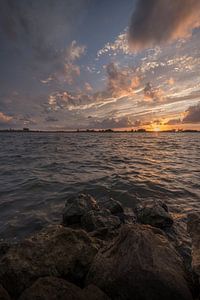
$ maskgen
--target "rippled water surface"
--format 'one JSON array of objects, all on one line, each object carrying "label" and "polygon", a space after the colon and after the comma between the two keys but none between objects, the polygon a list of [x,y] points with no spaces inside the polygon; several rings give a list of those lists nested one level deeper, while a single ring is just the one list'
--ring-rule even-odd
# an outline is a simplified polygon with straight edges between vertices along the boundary
[{"label": "rippled water surface", "polygon": [[200,209],[200,133],[194,133],[97,133],[14,133],[0,133],[0,238],[20,238],[43,227],[47,223],[60,221],[66,197],[70,194],[84,191],[90,193],[100,200],[106,197],[112,196],[129,206],[133,206],[140,201],[146,201],[154,199],[162,199],[169,205],[171,210],[175,212],[186,212]]}]

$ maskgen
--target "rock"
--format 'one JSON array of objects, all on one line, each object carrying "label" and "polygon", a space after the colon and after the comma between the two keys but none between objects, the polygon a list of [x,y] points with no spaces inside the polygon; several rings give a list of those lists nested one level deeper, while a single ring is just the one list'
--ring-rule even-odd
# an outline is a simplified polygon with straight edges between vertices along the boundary
[{"label": "rock", "polygon": [[120,219],[116,216],[112,215],[109,210],[97,211],[92,210],[85,214],[81,219],[81,224],[82,228],[83,228],[89,232],[95,231],[103,228],[107,228],[111,230],[119,227],[120,225]]},{"label": "rock", "polygon": [[106,293],[111,299],[158,300],[168,300],[172,299],[177,300],[191,300],[192,298],[187,282],[182,261],[178,254],[173,247],[159,229],[153,229],[149,226],[136,224],[138,225],[122,225],[119,236],[106,246],[101,249],[96,256],[89,271],[86,281],[88,283],[96,285]]},{"label": "rock", "polygon": [[44,277],[38,279],[31,287],[26,289],[22,294],[19,299],[20,300],[77,300],[110,300],[97,286],[91,285],[84,289],[83,290],[79,287],[63,279],[55,277]]},{"label": "rock", "polygon": [[136,221],[136,216],[132,208],[130,208],[126,207],[125,209],[124,207],[124,212],[122,213],[118,213],[117,215],[119,218],[121,222],[121,223],[126,224],[134,224]]},{"label": "rock", "polygon": [[112,199],[114,198],[109,198],[111,199],[108,199],[104,201],[103,201],[101,205],[103,209],[108,209],[112,214],[117,215],[115,214],[120,214],[124,212],[124,210],[120,202],[116,200]]},{"label": "rock", "polygon": [[169,213],[168,212],[166,205],[165,205],[160,202],[154,202],[146,205],[138,211],[137,218],[140,223],[144,224],[148,224],[152,226],[158,227],[164,229],[172,226],[173,224],[173,220]]},{"label": "rock", "polygon": [[7,242],[0,242],[0,257],[4,255],[8,250],[10,248],[10,244]]},{"label": "rock", "polygon": [[67,226],[77,224],[79,224],[81,220],[81,217],[86,213],[91,210],[98,210],[99,208],[96,201],[92,196],[85,194],[79,194],[78,196],[69,198],[66,203],[63,215],[63,225]]},{"label": "rock", "polygon": [[2,285],[0,285],[0,300],[11,300],[11,299],[9,295],[5,289],[4,289]]},{"label": "rock", "polygon": [[188,215],[188,222],[187,226],[189,234],[191,235],[192,241],[192,260],[193,268],[198,275],[200,279],[200,213],[192,213]]},{"label": "rock", "polygon": [[192,268],[191,266],[192,262],[191,245],[191,239],[189,234],[187,230],[187,220],[184,215],[180,215],[176,214],[174,217],[173,226],[169,227],[170,228],[165,229],[165,233],[170,242],[175,248],[182,258],[186,269],[190,274],[192,272]]},{"label": "rock", "polygon": [[119,232],[119,228],[113,229],[107,228],[109,227],[103,227],[105,228],[101,228],[95,231],[89,232],[90,236],[96,238],[97,240],[98,238],[99,244],[101,240],[101,243],[102,241],[101,246],[105,246],[103,245],[108,241],[112,240],[114,237],[118,236]]},{"label": "rock", "polygon": [[197,276],[196,291],[197,289],[196,293],[199,294],[199,300],[200,298],[200,212],[195,212],[197,213],[192,213],[188,215],[188,221],[187,228],[192,240],[192,265],[194,273],[195,279]]},{"label": "rock", "polygon": [[82,290],[78,287],[71,283],[67,282],[67,281],[60,278],[52,277],[42,277],[44,278],[39,278],[31,287],[26,289],[22,294],[19,299],[20,300],[74,300],[83,300],[82,295],[81,297]]},{"label": "rock", "polygon": [[87,287],[83,289],[83,293],[82,294],[84,299],[87,300],[109,300],[110,298],[102,291],[96,286],[94,285],[91,285],[87,286]]},{"label": "rock", "polygon": [[74,230],[70,228],[66,228],[62,226],[55,225],[48,227],[32,237],[10,248],[0,260],[0,281],[12,296],[18,296],[24,289],[29,287],[34,281],[40,277],[49,276],[53,276],[67,278],[76,283],[81,285],[93,259],[98,250],[98,245],[94,239],[88,236],[86,232],[82,230]]}]

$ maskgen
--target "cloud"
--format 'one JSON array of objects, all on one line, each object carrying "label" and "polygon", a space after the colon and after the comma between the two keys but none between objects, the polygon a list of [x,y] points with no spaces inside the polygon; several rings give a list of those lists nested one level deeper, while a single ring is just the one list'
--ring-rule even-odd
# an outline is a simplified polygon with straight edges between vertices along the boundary
[{"label": "cloud", "polygon": [[67,49],[66,54],[66,60],[70,61],[71,62],[75,61],[81,57],[85,52],[86,48],[87,47],[83,45],[79,45],[78,46],[77,41],[73,40],[71,44]]},{"label": "cloud", "polygon": [[49,109],[52,111],[63,110],[61,109],[67,110],[78,109],[83,108],[93,102],[94,96],[83,93],[82,92],[78,93],[73,93],[73,94],[68,91],[64,91],[62,92],[55,92],[49,95],[48,101]]},{"label": "cloud", "polygon": [[166,124],[165,122],[165,125],[177,125],[182,123],[181,119],[173,119],[169,120]]},{"label": "cloud", "polygon": [[45,119],[46,122],[57,122],[60,121],[56,118],[52,116],[47,116]]},{"label": "cloud", "polygon": [[155,88],[151,85],[152,84],[148,82],[145,87],[144,90],[144,94],[145,100],[152,101],[157,103],[163,101],[163,91],[159,88]]},{"label": "cloud", "polygon": [[182,113],[181,114],[179,118],[170,119],[165,125],[176,125],[181,124],[192,123],[190,124],[200,123],[200,102],[195,105],[191,106],[185,111]]},{"label": "cloud", "polygon": [[134,93],[135,88],[138,87],[139,83],[139,79],[134,73],[132,69],[130,68],[119,69],[116,64],[112,63],[111,63],[106,66],[107,73],[107,78],[108,82],[107,83],[107,92],[111,95],[109,96],[115,97],[126,96],[131,93]]},{"label": "cloud", "polygon": [[96,120],[92,121],[90,124],[90,128],[99,129],[111,129],[128,128],[134,126],[134,125],[129,118],[130,117],[125,116],[124,117],[118,118],[107,118],[100,121]]},{"label": "cloud", "polygon": [[10,116],[9,116],[2,112],[0,112],[0,123],[6,123],[10,122],[13,118]]},{"label": "cloud", "polygon": [[85,92],[88,93],[92,92],[93,90],[92,86],[87,82],[85,82],[84,87]]},{"label": "cloud", "polygon": [[200,101],[197,105],[191,106],[189,107],[185,113],[185,117],[183,119],[182,123],[200,123]]},{"label": "cloud", "polygon": [[72,36],[74,29],[79,21],[78,18],[83,12],[83,8],[88,2],[88,0],[79,0],[75,1],[71,0],[66,1],[62,0],[42,0],[44,1],[32,0],[28,1],[24,0],[17,1],[3,0],[1,1],[0,22],[1,28],[5,38],[9,39],[13,43],[15,48],[21,49],[25,46],[30,47],[33,51],[36,58],[44,61],[55,60],[61,55],[60,49],[63,47],[63,41]]},{"label": "cloud", "polygon": [[55,80],[61,83],[67,83],[68,85],[72,85],[77,77],[79,77],[81,72],[79,65],[75,62],[78,60],[85,54],[86,50],[86,46],[77,44],[77,41],[73,40],[70,45],[66,48],[65,54],[58,65],[58,68],[56,72],[48,77],[47,79],[42,81],[42,83],[48,83],[52,81],[53,80]]},{"label": "cloud", "polygon": [[133,49],[139,49],[146,48],[150,47],[177,39],[189,36],[194,28],[200,27],[200,0],[137,0],[136,7],[134,11],[130,22],[129,33],[129,40],[131,45]]},{"label": "cloud", "polygon": [[102,49],[98,50],[97,54],[97,58],[99,58],[104,55],[107,54],[111,53],[114,55],[119,54],[117,53],[122,53],[125,55],[132,55],[132,51],[130,51],[129,43],[128,42],[128,38],[127,29],[124,29],[126,30],[122,33],[120,33],[114,41],[115,42],[110,42],[106,43]]}]

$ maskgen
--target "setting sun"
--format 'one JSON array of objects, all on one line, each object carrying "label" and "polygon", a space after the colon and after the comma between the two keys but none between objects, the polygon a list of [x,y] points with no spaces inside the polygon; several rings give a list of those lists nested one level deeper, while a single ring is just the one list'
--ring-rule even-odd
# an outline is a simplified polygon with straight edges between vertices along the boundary
[{"label": "setting sun", "polygon": [[155,132],[160,132],[161,130],[161,128],[159,127],[154,127],[153,130]]}]

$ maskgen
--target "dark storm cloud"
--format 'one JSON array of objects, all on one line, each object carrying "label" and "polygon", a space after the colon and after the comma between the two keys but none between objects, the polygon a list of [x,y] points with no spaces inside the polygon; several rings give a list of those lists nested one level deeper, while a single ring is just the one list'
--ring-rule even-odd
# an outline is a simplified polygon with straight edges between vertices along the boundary
[{"label": "dark storm cloud", "polygon": [[37,0],[33,1],[20,0],[16,1],[10,0],[1,0],[0,23],[2,39],[6,44],[6,41],[13,43],[13,47],[21,50],[25,47],[30,47],[38,59],[45,60],[56,60],[62,53],[61,49],[63,45],[64,40],[71,36],[73,29],[78,22],[78,18],[77,17],[83,6],[89,0],[80,0],[76,1],[70,0],[45,0],[41,1]]},{"label": "dark storm cloud", "polygon": [[131,44],[133,48],[139,49],[149,47],[178,38],[184,37],[191,33],[192,30],[200,25],[200,0],[137,0],[136,7],[131,19],[129,30],[129,39]]},{"label": "dark storm cloud", "polygon": [[184,118],[182,122],[185,123],[200,123],[200,101],[198,104],[194,106],[190,106],[187,110],[186,112],[186,116]]}]

